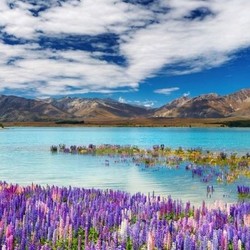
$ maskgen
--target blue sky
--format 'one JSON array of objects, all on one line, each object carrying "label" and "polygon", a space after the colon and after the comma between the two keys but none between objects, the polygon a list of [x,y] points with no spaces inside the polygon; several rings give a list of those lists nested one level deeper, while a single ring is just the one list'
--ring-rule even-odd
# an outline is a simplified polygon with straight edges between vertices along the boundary
[{"label": "blue sky", "polygon": [[250,88],[250,0],[178,0],[174,1],[162,0],[94,0],[0,0],[0,94],[9,94],[35,98],[70,96],[112,98],[124,102],[147,106],[160,106],[176,98],[183,96],[195,96],[207,93],[229,94],[242,88]]}]

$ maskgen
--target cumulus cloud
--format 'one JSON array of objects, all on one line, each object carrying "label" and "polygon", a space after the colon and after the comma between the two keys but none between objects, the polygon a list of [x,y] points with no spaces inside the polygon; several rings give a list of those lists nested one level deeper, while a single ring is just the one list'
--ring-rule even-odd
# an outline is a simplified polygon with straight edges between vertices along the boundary
[{"label": "cumulus cloud", "polygon": [[[1,0],[0,8],[0,91],[15,89],[38,96],[94,92],[107,93],[119,91],[137,90],[139,85],[146,79],[163,72],[167,74],[188,74],[219,66],[233,58],[236,52],[250,46],[250,35],[249,31],[250,23],[250,2],[246,0],[223,0],[219,1],[187,0],[170,1],[160,0],[153,1],[149,4],[138,4],[143,1],[101,0],[86,0],[82,1],[74,0],[55,1],[7,0]],[[167,94],[172,92],[162,88],[161,92]]]},{"label": "cumulus cloud", "polygon": [[134,101],[134,105],[135,104],[139,106],[143,106],[147,108],[152,108],[156,105],[157,101],[151,100],[147,100],[145,101]]},{"label": "cumulus cloud", "polygon": [[153,92],[159,94],[169,95],[173,92],[179,90],[179,88],[177,87],[171,87],[173,88],[169,88],[157,89]]},{"label": "cumulus cloud", "polygon": [[144,101],[135,100],[131,101],[133,100],[128,100],[120,96],[118,99],[118,102],[123,103],[135,105],[140,106],[147,108],[153,108],[157,102],[158,101],[148,100],[142,100]]}]

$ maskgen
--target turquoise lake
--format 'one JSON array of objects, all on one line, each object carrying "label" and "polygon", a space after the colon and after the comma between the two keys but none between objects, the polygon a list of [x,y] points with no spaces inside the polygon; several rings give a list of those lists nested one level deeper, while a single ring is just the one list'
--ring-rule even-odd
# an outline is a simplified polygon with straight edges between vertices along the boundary
[{"label": "turquoise lake", "polygon": [[[193,148],[200,147],[207,150],[222,151],[229,153],[235,152],[242,154],[250,151],[250,129],[226,128],[102,128],[97,127],[89,128],[30,128],[17,127],[0,130],[0,180],[12,183],[18,183],[24,185],[34,183],[43,185],[52,184],[63,186],[78,186],[87,188],[118,189],[133,193],[138,192],[149,193],[153,192],[157,195],[171,196],[184,201],[190,200],[194,204],[200,204],[203,199],[208,203],[212,203],[217,200],[221,200],[225,202],[237,202],[236,186],[240,184],[250,185],[249,180],[241,178],[233,184],[219,184],[215,181],[208,183],[201,182],[198,177],[193,178],[183,165],[179,169],[159,168],[146,169],[142,166],[137,166],[129,161],[124,162],[117,159],[109,158],[110,166],[105,166],[106,157],[99,157],[58,153],[53,155],[50,151],[50,146],[62,143],[69,145],[107,144],[134,145],[147,148],[155,144],[164,144],[169,147],[176,148],[180,147],[187,148]],[[206,189],[208,185],[214,185],[215,191],[211,197],[207,197]]]}]

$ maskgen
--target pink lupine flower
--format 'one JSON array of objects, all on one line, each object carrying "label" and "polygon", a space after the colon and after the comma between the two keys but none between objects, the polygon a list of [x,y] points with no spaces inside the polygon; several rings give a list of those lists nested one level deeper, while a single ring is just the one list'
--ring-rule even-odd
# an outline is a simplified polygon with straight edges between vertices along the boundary
[{"label": "pink lupine flower", "polygon": [[250,213],[246,215],[245,214],[243,218],[244,220],[244,224],[248,227],[250,227]]},{"label": "pink lupine flower", "polygon": [[14,250],[14,239],[13,235],[10,235],[6,240],[7,246],[7,250]]},{"label": "pink lupine flower", "polygon": [[155,239],[153,234],[151,233],[153,232],[149,232],[148,234],[147,245],[147,250],[153,250],[155,246]]},{"label": "pink lupine flower", "polygon": [[172,238],[170,233],[168,231],[167,238],[167,242],[166,243],[167,249],[170,249],[172,244]]}]

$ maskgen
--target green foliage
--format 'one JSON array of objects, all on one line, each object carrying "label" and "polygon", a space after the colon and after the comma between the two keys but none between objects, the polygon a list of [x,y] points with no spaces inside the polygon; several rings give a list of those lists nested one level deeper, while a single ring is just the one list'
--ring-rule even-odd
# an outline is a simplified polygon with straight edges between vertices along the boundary
[{"label": "green foliage", "polygon": [[171,148],[169,147],[165,147],[165,152],[170,153],[171,152]]},{"label": "green foliage", "polygon": [[237,120],[235,121],[227,121],[223,123],[225,125],[229,127],[250,127],[250,120]]},{"label": "green foliage", "polygon": [[220,159],[222,160],[226,160],[227,158],[227,154],[223,152],[220,152]]},{"label": "green foliage", "polygon": [[250,201],[250,194],[238,194],[239,201],[240,199],[242,201],[243,199],[243,201],[247,199],[248,200],[249,199]]},{"label": "green foliage", "polygon": [[233,244],[231,241],[228,246],[228,250],[233,250],[234,249]]},{"label": "green foliage", "polygon": [[229,223],[233,223],[234,221],[234,220],[233,216],[229,215],[228,220]]},{"label": "green foliage", "polygon": [[137,218],[134,214],[131,218],[130,222],[131,224],[135,224],[137,220]]},{"label": "green foliage", "polygon": [[184,213],[178,214],[174,214],[176,213],[172,212],[170,213],[169,213],[164,216],[167,221],[172,220],[176,221],[180,219],[185,217],[185,214]]},{"label": "green foliage", "polygon": [[4,128],[3,124],[1,122],[0,124],[0,128]]},{"label": "green foliage", "polygon": [[194,210],[189,210],[188,215],[188,217],[193,217],[194,215]]},{"label": "green foliage", "polygon": [[129,238],[128,237],[126,244],[126,250],[132,250],[133,248],[132,240]]},{"label": "green foliage", "polygon": [[99,239],[99,234],[95,228],[93,227],[91,227],[89,231],[88,237],[90,241],[95,242],[93,243],[97,243],[98,237]]}]

